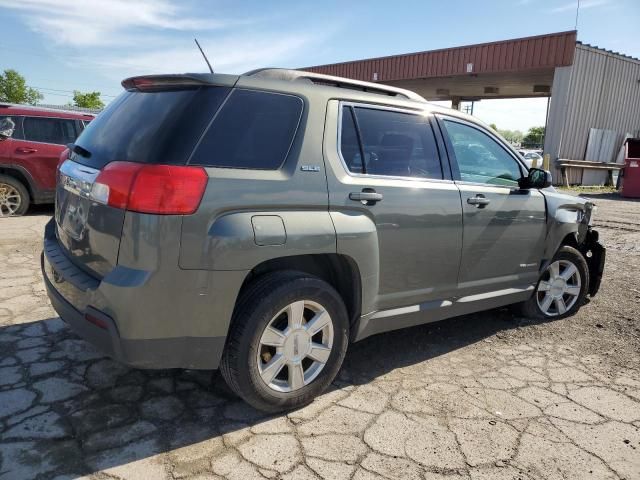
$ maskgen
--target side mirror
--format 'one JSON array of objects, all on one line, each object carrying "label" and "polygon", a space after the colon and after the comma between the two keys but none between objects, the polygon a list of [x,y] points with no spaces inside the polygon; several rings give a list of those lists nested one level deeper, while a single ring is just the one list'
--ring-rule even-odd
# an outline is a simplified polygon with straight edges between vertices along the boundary
[{"label": "side mirror", "polygon": [[531,168],[527,177],[520,178],[519,184],[520,188],[525,189],[541,189],[549,187],[552,185],[552,177],[551,172],[536,168]]}]

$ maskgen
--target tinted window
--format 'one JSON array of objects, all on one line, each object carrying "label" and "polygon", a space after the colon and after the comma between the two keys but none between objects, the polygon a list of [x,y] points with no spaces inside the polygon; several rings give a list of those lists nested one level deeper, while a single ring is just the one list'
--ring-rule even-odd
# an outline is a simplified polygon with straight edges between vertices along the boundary
[{"label": "tinted window", "polygon": [[263,169],[277,169],[282,165],[290,148],[301,117],[303,106],[302,100],[296,96],[245,90],[236,90],[231,95],[218,114],[203,138],[189,163],[220,167]]},{"label": "tinted window", "polygon": [[342,121],[340,147],[342,156],[349,170],[355,173],[363,173],[364,171],[359,142],[353,116],[352,107],[343,107],[342,114]]},{"label": "tinted window", "polygon": [[97,169],[112,161],[127,161],[147,163],[184,164],[213,116],[230,90],[223,87],[197,87],[165,91],[141,92],[137,91],[125,92],[107,106],[95,119],[91,120],[75,143],[92,153],[90,158],[75,156],[74,160]]},{"label": "tinted window", "polygon": [[361,137],[364,154],[364,163],[362,159],[349,106],[344,108],[342,129],[341,150],[348,168],[353,172],[377,175],[411,177],[443,179],[443,175],[433,132],[425,116],[384,110],[357,107],[353,109]]},{"label": "tinted window", "polygon": [[517,181],[522,175],[519,165],[513,157],[496,141],[478,129],[456,122],[445,120],[445,125],[453,147],[456,159],[460,172],[461,180],[472,182],[496,185],[517,186]]},{"label": "tinted window", "polygon": [[28,141],[32,141],[55,144],[65,145],[74,141],[76,137],[75,129],[73,120],[58,119],[54,118],[34,117],[25,117],[23,123],[24,139]]}]

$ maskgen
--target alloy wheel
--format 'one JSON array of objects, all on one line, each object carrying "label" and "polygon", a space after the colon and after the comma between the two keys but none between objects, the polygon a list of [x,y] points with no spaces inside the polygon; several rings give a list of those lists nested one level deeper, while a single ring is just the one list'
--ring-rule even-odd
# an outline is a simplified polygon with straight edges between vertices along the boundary
[{"label": "alloy wheel", "polygon": [[0,217],[9,216],[14,215],[19,209],[22,203],[22,199],[19,191],[12,185],[5,183],[0,183]]},{"label": "alloy wheel", "polygon": [[276,314],[267,325],[261,336],[257,354],[257,361],[260,377],[269,388],[279,392],[290,392],[298,390],[311,383],[320,373],[328,361],[331,353],[334,337],[333,322],[328,312],[321,304],[308,300],[301,300],[292,303]]},{"label": "alloy wheel", "polygon": [[581,290],[581,278],[580,273],[576,265],[567,260],[558,260],[551,263],[544,272],[542,278],[539,283],[536,293],[538,306],[541,312],[545,315],[551,317],[562,315],[572,308],[578,300]]}]

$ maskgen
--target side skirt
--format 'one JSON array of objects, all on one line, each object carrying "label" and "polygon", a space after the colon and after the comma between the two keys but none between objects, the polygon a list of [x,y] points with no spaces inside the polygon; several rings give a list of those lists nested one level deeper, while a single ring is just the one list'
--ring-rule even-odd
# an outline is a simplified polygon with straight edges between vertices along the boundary
[{"label": "side skirt", "polygon": [[512,288],[494,291],[447,300],[430,301],[421,304],[374,312],[361,316],[352,332],[352,341],[355,342],[380,333],[438,321],[457,316],[478,312],[525,301],[531,296],[534,290],[535,285],[529,285],[521,288]]}]

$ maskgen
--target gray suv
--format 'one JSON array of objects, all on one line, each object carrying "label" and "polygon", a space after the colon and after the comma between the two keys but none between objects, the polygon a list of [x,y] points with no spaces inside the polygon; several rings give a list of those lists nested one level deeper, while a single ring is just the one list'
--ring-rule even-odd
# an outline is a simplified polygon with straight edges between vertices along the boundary
[{"label": "gray suv", "polygon": [[606,254],[590,224],[593,205],[582,198],[560,194],[552,188],[548,171],[526,168],[520,155],[492,130],[468,115],[428,104],[416,93],[386,86],[290,70],[264,69],[242,75],[196,74],[136,77],[122,81],[125,91],[84,130],[58,172],[55,217],[46,227],[41,268],[53,307],[81,336],[115,359],[140,368],[220,369],[229,386],[251,405],[271,412],[305,405],[330,384],[341,366],[348,344],[379,333],[515,303],[528,316],[547,320],[573,314],[588,296],[597,294]]}]

